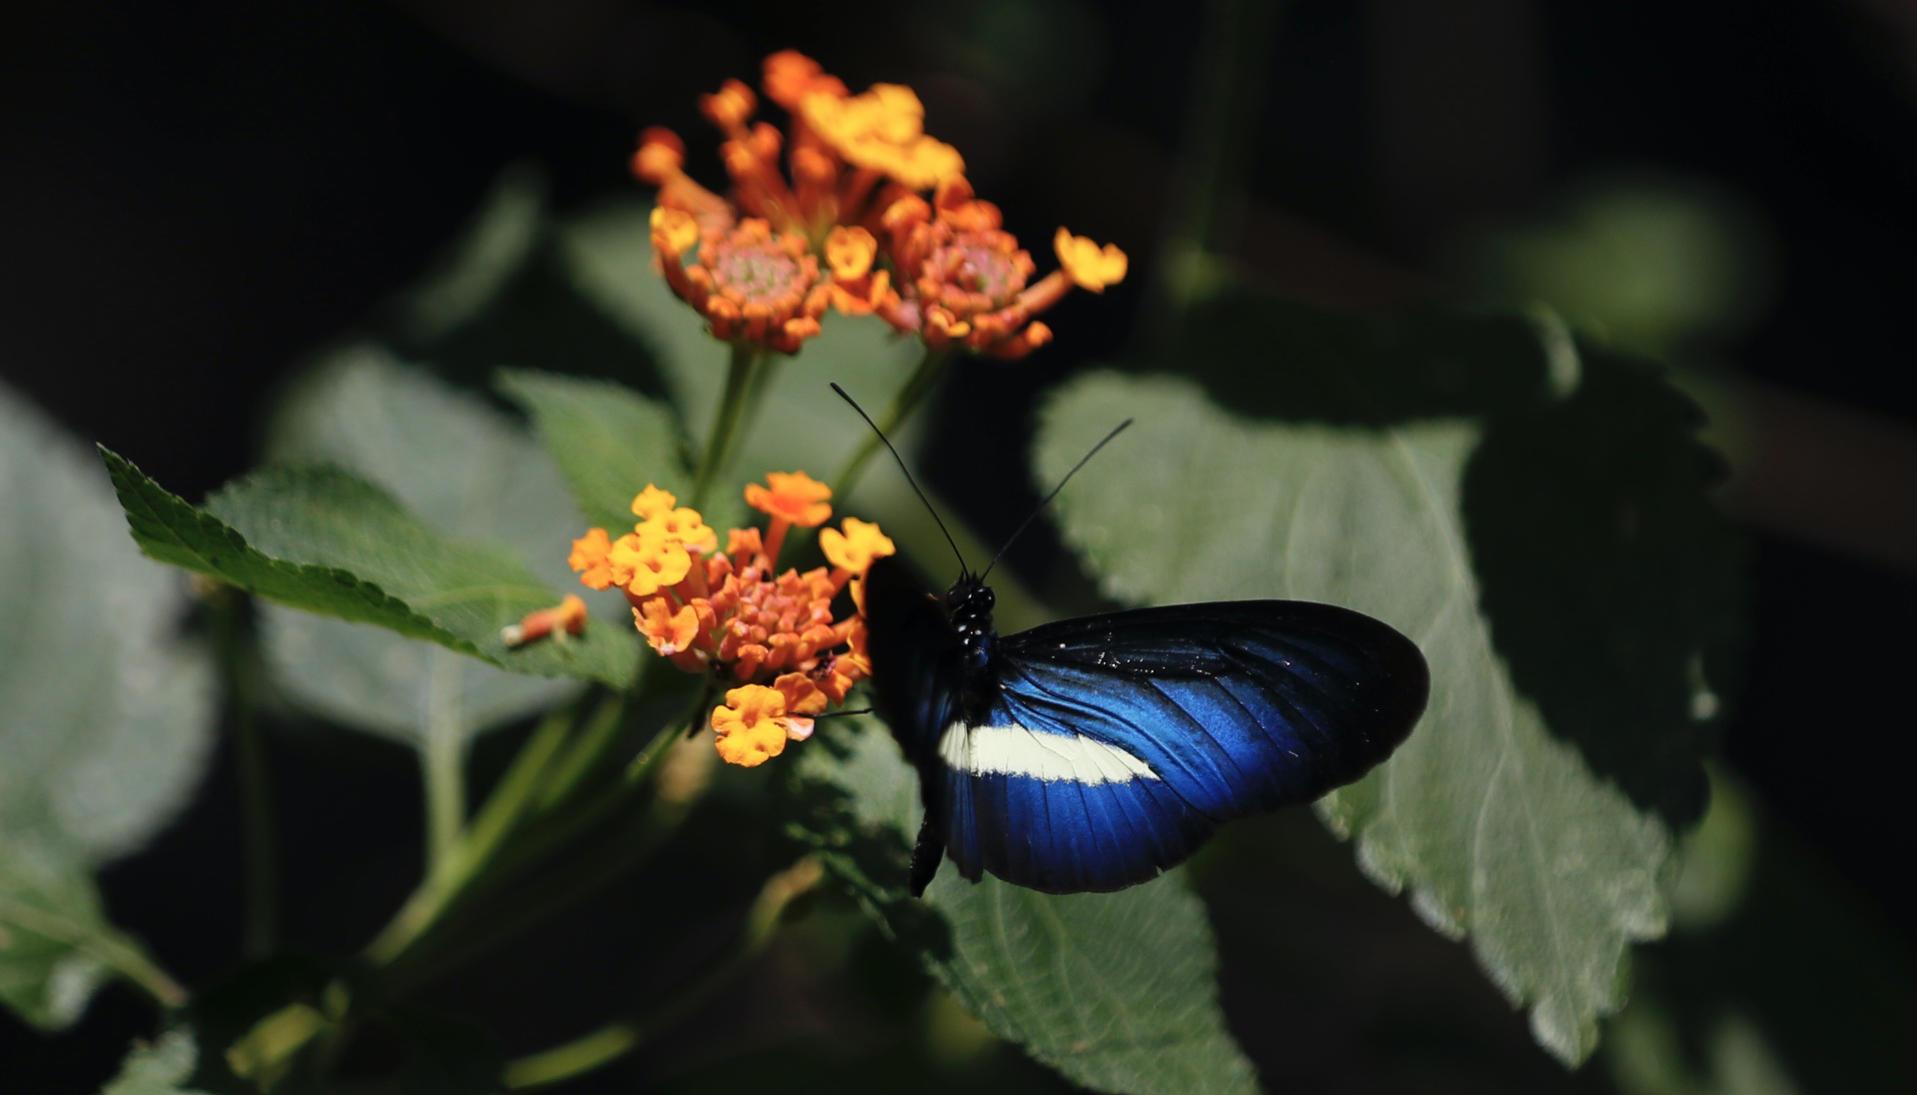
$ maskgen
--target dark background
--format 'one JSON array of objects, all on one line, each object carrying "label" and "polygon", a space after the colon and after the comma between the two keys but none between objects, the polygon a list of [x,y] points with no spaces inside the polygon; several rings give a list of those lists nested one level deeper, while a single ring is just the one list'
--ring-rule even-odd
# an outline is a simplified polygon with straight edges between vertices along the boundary
[{"label": "dark background", "polygon": [[[1019,369],[964,371],[925,463],[962,506],[970,483],[1021,484],[1032,395],[1124,343],[1154,262],[1162,203],[1192,129],[1189,89],[1213,61],[1196,6],[1025,3],[735,6],[411,1],[402,2],[109,4],[16,11],[0,51],[0,371],[81,437],[106,441],[191,499],[252,465],[259,413],[304,355],[353,326],[428,266],[507,164],[538,163],[561,210],[632,187],[623,165],[638,126],[663,121],[691,139],[694,171],[708,165],[692,99],[782,46],[802,48],[857,88],[878,80],[911,83],[928,103],[931,131],[964,149],[976,184],[1030,241],[1060,222],[1131,252],[1135,278],[1095,307],[1076,300],[1058,317],[1059,342]],[[1917,9],[1889,0],[1767,6],[1297,0],[1251,22],[1262,58],[1237,145],[1246,201],[1220,238],[1223,252],[1303,298],[1370,307],[1494,293],[1468,256],[1506,226],[1536,224],[1594,179],[1675,180],[1725,211],[1743,248],[1734,318],[1678,333],[1657,348],[1741,392],[1745,417],[1725,503],[1751,537],[1748,681],[1732,696],[1722,753],[1761,805],[1766,838],[1801,852],[1817,882],[1904,949],[1912,938],[1905,872],[1914,848],[1904,765],[1917,593],[1917,419],[1909,322],[1917,221]],[[1200,875],[1221,934],[1227,1014],[1271,1087],[1607,1089],[1602,1063],[1569,1076],[1545,1057],[1466,956],[1367,885],[1309,818],[1277,818],[1226,846]],[[857,933],[843,962],[797,944],[775,949],[762,976],[662,1048],[569,1090],[626,1090],[675,1077],[694,1090],[769,1062],[785,1080],[863,1087],[930,1072],[922,1031],[887,1012],[921,1007],[918,977]],[[323,954],[355,947],[406,889],[416,866],[415,772],[396,748],[287,723],[276,738],[293,943]],[[585,1029],[607,1002],[673,983],[660,904],[733,909],[739,894],[664,895],[639,878],[580,915],[580,938],[639,935],[630,954],[605,961],[585,942],[531,962],[507,958],[446,991],[493,1023],[512,1022],[507,1049],[521,1053]],[[236,960],[239,846],[230,757],[223,757],[194,807],[148,851],[105,876],[110,909],[191,984],[216,977]],[[0,1090],[91,1091],[146,1020],[137,1000],[111,990],[73,1032],[43,1040],[0,1016]],[[937,1083],[1046,1086],[1048,1076],[1010,1054],[977,1049],[962,1025]],[[727,1048],[711,1028],[739,1008],[775,1011],[762,1042]],[[552,992],[578,1000],[535,1017],[512,1012],[515,997]],[[1231,864],[1271,846],[1289,853],[1278,876]],[[1039,537],[1013,558],[1029,572],[1049,548]],[[1274,925],[1303,944],[1267,953]]]}]

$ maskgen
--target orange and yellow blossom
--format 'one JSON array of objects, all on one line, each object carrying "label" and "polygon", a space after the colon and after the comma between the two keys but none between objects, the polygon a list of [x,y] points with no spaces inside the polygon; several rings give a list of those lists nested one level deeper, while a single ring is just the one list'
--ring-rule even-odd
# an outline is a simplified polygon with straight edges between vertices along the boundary
[{"label": "orange and yellow blossom", "polygon": [[976,198],[963,177],[950,177],[941,183],[931,204],[912,194],[887,209],[882,220],[900,293],[875,311],[896,328],[920,336],[931,349],[957,346],[1004,359],[1020,359],[1053,338],[1050,327],[1034,318],[1057,303],[1074,285],[1098,292],[1124,278],[1127,256],[1114,245],[1099,246],[1060,227],[1053,243],[1062,268],[1034,282],[1034,259],[1002,225],[1002,216],[996,205]]},{"label": "orange and yellow blossom", "polygon": [[574,543],[569,562],[591,589],[621,588],[632,607],[635,626],[654,650],[682,671],[713,674],[748,687],[734,688],[711,718],[724,760],[753,766],[782,751],[784,740],[803,740],[811,731],[813,717],[846,700],[847,692],[870,673],[863,621],[857,612],[835,619],[833,603],[874,559],[893,552],[893,542],[874,524],[846,517],[840,530],[825,529],[829,567],[776,569],[778,547],[790,526],[817,527],[831,518],[830,488],[801,472],[769,474],[766,484],[752,484],[745,492],[748,503],[772,516],[767,534],[754,527],[728,530],[725,551],[717,551],[718,537],[696,510],[679,506],[674,495],[649,484],[631,507],[641,523],[614,541],[604,529],[593,529]]},{"label": "orange and yellow blossom", "polygon": [[[748,85],[733,79],[699,100],[702,114],[723,134],[719,152],[731,185],[725,197],[705,188],[685,171],[685,143],[668,129],[645,129],[631,163],[636,177],[660,188],[651,231],[660,268],[675,293],[707,318],[715,337],[790,353],[819,331],[819,321],[829,306],[850,314],[868,314],[891,297],[890,274],[865,262],[846,262],[845,237],[835,237],[836,229],[858,227],[871,241],[882,211],[896,200],[964,169],[957,150],[923,133],[923,106],[909,87],[881,84],[858,96],[802,54],[785,50],[766,59],[763,84],[767,97],[790,113],[788,133],[754,117],[759,100]],[[819,251],[831,262],[822,273]]]}]

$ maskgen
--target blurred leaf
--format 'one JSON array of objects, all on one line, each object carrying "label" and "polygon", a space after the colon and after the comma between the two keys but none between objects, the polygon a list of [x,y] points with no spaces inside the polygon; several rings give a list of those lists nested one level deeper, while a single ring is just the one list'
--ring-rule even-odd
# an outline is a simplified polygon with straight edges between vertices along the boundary
[{"label": "blurred leaf", "polygon": [[499,388],[528,412],[540,438],[564,475],[588,524],[613,530],[628,529],[636,521],[629,504],[648,482],[682,494],[691,488],[676,418],[671,411],[617,383],[526,371],[507,371],[500,375]]},{"label": "blurred leaf", "polygon": [[128,1055],[118,1076],[102,1089],[101,1095],[201,1095],[200,1091],[184,1086],[193,1075],[198,1057],[197,1043],[189,1030],[174,1029],[164,1033],[152,1043],[139,1045]]},{"label": "blurred leaf", "polygon": [[883,726],[868,719],[847,720],[801,749],[796,769],[807,820],[795,829],[889,935],[916,952],[937,980],[992,1030],[1079,1085],[1114,1092],[1254,1091],[1253,1069],[1227,1031],[1216,997],[1214,944],[1202,904],[1174,877],[1112,894],[1046,895],[989,878],[969,884],[947,864],[919,902],[905,894],[910,839],[921,819],[916,778]]},{"label": "blurred leaf", "polygon": [[[1698,783],[1699,595],[1681,583],[1702,569],[1729,569],[1688,519],[1667,526],[1662,509],[1621,512],[1600,467],[1561,463],[1561,451],[1500,445],[1493,468],[1478,466],[1488,430],[1527,432],[1532,422],[1514,391],[1544,391],[1541,361],[1484,361],[1489,428],[1458,415],[1472,400],[1470,379],[1429,388],[1429,366],[1406,368],[1406,388],[1387,390],[1399,344],[1386,338],[1340,362],[1291,351],[1280,311],[1267,311],[1263,328],[1275,375],[1240,373],[1241,407],[1280,404],[1291,385],[1323,398],[1324,422],[1240,419],[1184,379],[1093,374],[1066,386],[1045,409],[1036,460],[1040,482],[1057,479],[1114,421],[1138,415],[1138,427],[1058,499],[1058,521],[1110,596],[1134,604],[1282,596],[1344,604],[1386,620],[1417,641],[1433,669],[1432,701],[1420,727],[1387,765],[1320,804],[1333,828],[1357,836],[1360,865],[1387,890],[1410,886],[1414,908],[1442,933],[1468,936],[1484,967],[1511,998],[1530,1007],[1536,1037],[1565,1061],[1580,1062],[1597,1043],[1597,1017],[1620,1006],[1627,943],[1663,934],[1665,860]],[[1568,342],[1550,372],[1564,398],[1530,403],[1553,428],[1583,440],[1610,427],[1688,430],[1690,423],[1632,405],[1583,408],[1576,397],[1614,381],[1609,364],[1578,359]],[[1658,469],[1694,511],[1705,512],[1702,464],[1694,461]],[[1535,493],[1554,489],[1599,507],[1599,515],[1549,513]],[[1618,718],[1600,727],[1558,725],[1546,717],[1583,704]],[[1631,639],[1675,661],[1655,664],[1657,687],[1630,679],[1648,656],[1629,648]],[[1511,642],[1547,642],[1561,665],[1533,657],[1514,667]],[[1589,595],[1629,580],[1652,587],[1604,605]],[[1508,564],[1515,543],[1528,544],[1527,568],[1490,573],[1484,555]],[[1468,475],[1506,489],[1467,497]],[[1383,390],[1393,412],[1365,411],[1370,393]],[[1660,457],[1693,459],[1695,450],[1659,444]],[[1576,599],[1560,606],[1562,587],[1582,584]],[[1564,421],[1567,407],[1604,412]],[[1500,327],[1484,345],[1510,344]],[[1620,541],[1616,523],[1640,518]],[[1611,521],[1582,539],[1573,530]]]},{"label": "blurred leaf", "polygon": [[[411,741],[431,727],[461,738],[549,706],[575,691],[576,686],[517,675],[526,672],[584,677],[618,685],[629,682],[637,648],[626,613],[605,620],[575,643],[542,642],[508,652],[497,641],[497,630],[532,609],[550,606],[577,584],[565,561],[571,540],[587,527],[552,460],[525,430],[479,400],[400,364],[378,347],[360,346],[341,352],[295,387],[273,424],[268,457],[296,464],[318,462],[347,468],[387,490],[432,530],[415,529],[434,542],[406,549],[424,558],[446,552],[472,558],[448,565],[466,578],[420,593],[431,598],[435,620],[459,617],[455,633],[474,642],[494,663],[519,672],[509,673],[369,628],[284,610],[263,613],[267,656],[282,687],[303,706],[350,724]],[[351,544],[329,545],[329,560],[351,568],[382,567],[391,559],[386,549],[362,559]],[[311,537],[302,531],[284,541],[290,551]],[[249,520],[269,520],[272,512],[262,504]],[[419,576],[391,577],[418,589]]]},{"label": "blurred leaf", "polygon": [[141,557],[130,541],[104,476],[82,447],[0,387],[0,569],[10,576],[0,595],[7,626],[0,634],[0,691],[7,711],[0,724],[0,1000],[38,1026],[61,1027],[79,1017],[114,952],[137,956],[137,948],[106,925],[90,876],[93,867],[141,848],[185,804],[208,762],[214,711],[212,669],[203,649],[179,642],[174,634],[185,606],[182,581]]},{"label": "blurred leaf", "polygon": [[1566,196],[1546,220],[1489,233],[1471,243],[1464,261],[1469,278],[1502,300],[1523,306],[1541,300],[1581,325],[1599,328],[1622,343],[1668,353],[1691,339],[1737,335],[1761,315],[1770,294],[1771,264],[1765,228],[1732,196],[1692,180],[1642,175],[1588,181]]},{"label": "blurred leaf", "polygon": [[[1809,1091],[1892,1091],[1908,1087],[1905,1035],[1917,1021],[1917,970],[1904,924],[1888,919],[1874,902],[1834,875],[1820,854],[1801,843],[1779,818],[1764,816],[1761,799],[1722,770],[1715,770],[1710,811],[1699,831],[1682,845],[1678,914],[1669,940],[1645,952],[1634,980],[1632,1002],[1615,1023],[1605,1054],[1616,1084],[1629,1095],[1704,1095]],[[1718,860],[1728,854],[1736,863],[1729,871]]]},{"label": "blurred leaf", "polygon": [[433,268],[394,302],[400,336],[410,342],[435,340],[475,319],[496,302],[533,253],[546,221],[546,184],[537,168],[520,164],[501,173],[468,224]]},{"label": "blurred leaf", "polygon": [[97,986],[110,974],[97,949],[108,932],[99,898],[84,864],[0,843],[0,1000],[30,1024],[49,1030],[64,1028],[80,1017]]}]

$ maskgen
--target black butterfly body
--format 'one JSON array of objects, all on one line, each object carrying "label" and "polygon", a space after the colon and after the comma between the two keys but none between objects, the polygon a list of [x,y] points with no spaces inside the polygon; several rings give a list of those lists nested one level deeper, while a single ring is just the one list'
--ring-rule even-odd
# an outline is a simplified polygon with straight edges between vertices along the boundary
[{"label": "black butterfly body", "polygon": [[1308,801],[1361,776],[1405,740],[1425,707],[1429,672],[1415,644],[1385,624],[1347,609],[1307,602],[1243,601],[1150,608],[1061,621],[1002,637],[992,628],[993,593],[968,573],[942,599],[927,592],[895,557],[873,563],[863,586],[876,706],[919,775],[925,818],[910,871],[912,893],[922,893],[946,853],[969,881],[986,871],[1019,885],[1054,893],[1115,890],[1143,881],[1187,858],[1224,820]]}]

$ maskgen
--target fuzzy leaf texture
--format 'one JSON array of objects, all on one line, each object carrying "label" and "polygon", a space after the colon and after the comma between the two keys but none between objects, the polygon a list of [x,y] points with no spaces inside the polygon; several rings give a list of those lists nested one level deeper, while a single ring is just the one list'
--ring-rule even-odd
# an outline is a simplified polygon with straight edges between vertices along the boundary
[{"label": "fuzzy leaf texture", "polygon": [[807,744],[795,759],[803,821],[793,827],[889,935],[916,952],[930,973],[987,1027],[1077,1084],[1100,1091],[1147,1093],[1255,1091],[1254,1069],[1231,1038],[1217,1000],[1214,940],[1202,904],[1175,875],[1113,894],[1047,895],[987,877],[973,885],[946,864],[920,901],[905,893],[910,843],[922,815],[915,776],[881,723],[847,718]]},{"label": "fuzzy leaf texture", "polygon": [[1703,495],[1715,465],[1693,438],[1697,412],[1648,369],[1578,346],[1560,326],[1476,319],[1365,323],[1248,297],[1222,305],[1208,320],[1224,340],[1253,323],[1265,331],[1270,361],[1187,377],[1098,373],[1070,383],[1046,406],[1036,451],[1039,482],[1055,481],[1114,421],[1137,415],[1137,426],[1061,494],[1055,516],[1109,596],[1134,605],[1274,596],[1342,604],[1384,619],[1418,642],[1432,668],[1431,705],[1412,737],[1382,768],[1319,804],[1331,828],[1356,840],[1360,866],[1387,890],[1409,890],[1413,906],[1439,932],[1467,938],[1485,970],[1513,1001],[1528,1008],[1536,1039],[1569,1064],[1583,1060],[1597,1044],[1599,1019],[1623,1003],[1629,943],[1661,937],[1667,925],[1667,866],[1676,830],[1695,819],[1701,798],[1700,731],[1715,704],[1702,679],[1729,617],[1731,544]]},{"label": "fuzzy leaf texture", "polygon": [[[583,592],[565,562],[570,542],[585,526],[554,463],[523,427],[470,393],[456,390],[376,346],[360,345],[337,352],[297,383],[271,425],[268,458],[290,466],[326,465],[345,469],[384,490],[432,530],[436,544],[415,551],[453,551],[469,561],[449,565],[469,577],[426,594],[439,611],[466,615],[462,628],[497,664],[518,670],[523,659],[559,665],[584,655],[594,672],[570,674],[614,682],[626,679],[636,650],[629,615],[621,611],[594,622],[580,642],[542,642],[513,652],[497,647],[495,619],[510,623],[530,607],[548,607],[566,592]],[[384,631],[290,610],[269,608],[262,617],[267,659],[281,688],[303,706],[344,723],[408,742],[440,733],[459,740],[561,701],[578,685],[510,672]],[[385,552],[375,543],[357,567],[386,565]],[[269,515],[257,506],[247,521]]]},{"label": "fuzzy leaf texture", "polygon": [[[630,636],[611,628],[591,628],[585,640],[560,649],[549,643],[511,652],[499,641],[497,629],[531,609],[556,603],[559,597],[499,550],[456,542],[427,528],[376,487],[336,468],[269,469],[224,488],[208,511],[197,509],[153,482],[122,456],[101,450],[135,539],[148,556],[227,582],[274,602],[347,621],[371,623],[521,672],[601,680],[618,686],[630,678],[637,650]],[[242,528],[268,548],[254,547]]]},{"label": "fuzzy leaf texture", "polygon": [[498,385],[504,394],[527,411],[539,437],[564,476],[587,522],[619,536],[637,521],[630,507],[633,498],[647,482],[683,493],[691,484],[674,414],[665,407],[613,382],[518,370],[501,373]]},{"label": "fuzzy leaf texture", "polygon": [[107,924],[91,877],[94,867],[139,849],[182,808],[204,771],[211,745],[214,681],[205,651],[176,637],[187,602],[180,577],[140,557],[126,533],[105,476],[84,449],[4,388],[0,390],[0,566],[11,578],[0,591],[0,608],[9,624],[0,635],[0,695],[7,699],[0,725],[0,1001],[33,1024],[54,1030],[77,1019],[117,953],[137,955],[137,946]]}]

